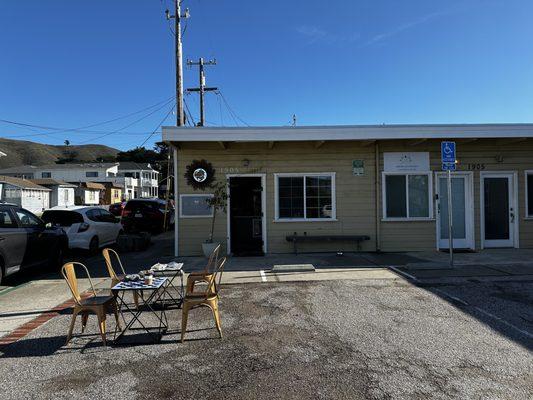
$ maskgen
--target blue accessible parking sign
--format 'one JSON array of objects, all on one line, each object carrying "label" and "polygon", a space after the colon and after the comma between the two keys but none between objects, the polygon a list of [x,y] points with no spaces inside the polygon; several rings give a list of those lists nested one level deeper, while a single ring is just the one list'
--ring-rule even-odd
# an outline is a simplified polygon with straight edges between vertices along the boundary
[{"label": "blue accessible parking sign", "polygon": [[446,141],[441,143],[441,154],[442,170],[452,170],[452,171],[456,169],[456,146],[455,142],[450,142]]}]

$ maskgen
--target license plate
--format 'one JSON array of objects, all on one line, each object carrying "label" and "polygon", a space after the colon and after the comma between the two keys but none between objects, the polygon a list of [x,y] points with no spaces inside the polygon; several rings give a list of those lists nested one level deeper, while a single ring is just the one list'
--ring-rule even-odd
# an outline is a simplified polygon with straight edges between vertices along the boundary
[{"label": "license plate", "polygon": [[140,213],[138,213],[134,215],[136,218],[142,218],[142,214]]}]

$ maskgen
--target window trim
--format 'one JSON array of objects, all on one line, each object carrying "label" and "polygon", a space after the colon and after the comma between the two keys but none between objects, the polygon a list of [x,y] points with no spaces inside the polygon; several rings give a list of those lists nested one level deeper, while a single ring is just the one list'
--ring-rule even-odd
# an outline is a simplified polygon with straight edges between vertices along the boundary
[{"label": "window trim", "polygon": [[214,210],[212,207],[212,213],[209,215],[185,215],[184,216],[182,206],[183,208],[183,203],[182,198],[185,197],[196,197],[200,196],[211,197],[211,198],[215,195],[211,193],[202,193],[198,194],[180,194],[179,209],[179,218],[189,219],[190,218],[196,219],[197,218],[212,218],[214,214]]},{"label": "window trim", "polygon": [[[410,222],[411,221],[430,221],[434,220],[434,205],[433,182],[433,175],[432,171],[419,171],[407,172],[403,171],[393,172],[382,171],[382,194],[381,192],[382,200],[382,216],[381,220],[389,222],[396,221]],[[386,187],[386,175],[399,175],[403,176],[416,175],[424,175],[428,176],[428,192],[429,210],[428,217],[409,217],[409,191],[408,178],[405,179],[407,180],[406,187],[406,197],[407,217],[387,217]]]},{"label": "window trim", "polygon": [[[275,211],[274,222],[333,222],[337,221],[336,196],[336,172],[305,172],[303,173],[274,173],[274,185]],[[306,207],[306,177],[315,177],[318,176],[331,177],[331,191],[332,213],[331,218],[279,218],[279,190],[278,177],[304,177],[304,185],[303,189],[304,193],[304,216],[307,212]]]},{"label": "window trim", "polygon": [[529,203],[528,192],[528,175],[532,175],[533,177],[533,170],[524,170],[525,188],[525,212],[524,219],[529,220],[533,220],[533,210],[529,210],[528,203]]}]

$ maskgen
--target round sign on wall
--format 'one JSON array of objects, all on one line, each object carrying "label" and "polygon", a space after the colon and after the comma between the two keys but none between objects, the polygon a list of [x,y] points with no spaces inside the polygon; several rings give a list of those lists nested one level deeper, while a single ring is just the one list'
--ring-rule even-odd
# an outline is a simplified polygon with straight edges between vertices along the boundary
[{"label": "round sign on wall", "polygon": [[187,181],[187,184],[191,186],[196,190],[200,190],[204,189],[209,188],[214,180],[215,171],[212,166],[212,164],[203,159],[201,160],[193,160],[191,164],[186,167],[186,172],[184,175]]}]

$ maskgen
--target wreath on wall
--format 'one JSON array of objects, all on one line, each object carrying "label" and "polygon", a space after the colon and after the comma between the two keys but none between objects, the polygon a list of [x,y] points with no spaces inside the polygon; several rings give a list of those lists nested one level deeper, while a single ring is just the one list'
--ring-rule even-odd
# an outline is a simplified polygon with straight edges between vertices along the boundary
[{"label": "wreath on wall", "polygon": [[211,187],[215,177],[215,170],[210,162],[203,159],[201,160],[194,160],[186,167],[186,171],[184,175],[186,179],[188,185],[192,186],[196,190],[203,190]]}]

